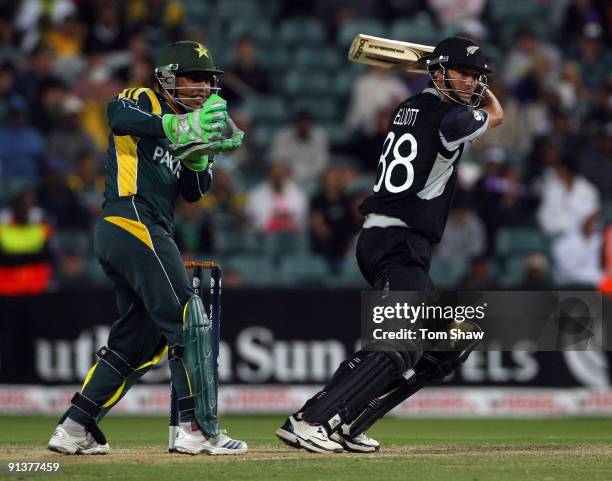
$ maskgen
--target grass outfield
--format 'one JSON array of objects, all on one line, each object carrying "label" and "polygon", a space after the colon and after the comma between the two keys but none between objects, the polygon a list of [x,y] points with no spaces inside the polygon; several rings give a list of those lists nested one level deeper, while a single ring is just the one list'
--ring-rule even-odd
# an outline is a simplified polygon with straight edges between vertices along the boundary
[{"label": "grass outfield", "polygon": [[[289,448],[277,441],[272,432],[282,423],[282,417],[246,416],[227,416],[222,419],[230,434],[248,442],[251,452],[242,456],[189,456],[167,453],[167,420],[160,417],[108,417],[101,426],[107,435],[112,449],[111,454],[104,456],[64,456],[46,451],[46,443],[55,425],[56,418],[42,417],[0,417],[0,479],[103,480],[168,480],[211,481],[218,480],[247,481],[293,480],[374,481],[382,480],[471,481],[532,481],[564,480],[589,481],[612,480],[612,418],[525,419],[521,420],[495,419],[480,420],[386,419],[377,424],[370,434],[380,440],[384,448],[380,453],[364,455],[347,454],[333,455],[315,455]],[[63,474],[50,476],[43,475],[11,477],[5,475],[7,461],[59,461],[63,463]]]}]

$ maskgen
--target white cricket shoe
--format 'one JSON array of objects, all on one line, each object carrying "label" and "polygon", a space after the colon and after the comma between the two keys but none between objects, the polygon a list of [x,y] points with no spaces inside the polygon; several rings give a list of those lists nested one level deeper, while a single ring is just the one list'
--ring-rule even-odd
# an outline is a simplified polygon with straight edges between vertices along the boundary
[{"label": "white cricket shoe", "polygon": [[62,425],[58,425],[55,430],[48,444],[48,449],[55,452],[72,455],[83,454],[88,455],[107,454],[110,450],[108,443],[102,445],[96,442],[91,434],[86,431],[81,435],[76,435],[68,432]]},{"label": "white cricket shoe", "polygon": [[330,439],[342,445],[346,451],[357,453],[369,453],[379,451],[380,447],[380,443],[376,440],[367,436],[365,432],[353,437],[338,432],[334,432],[330,437]]},{"label": "white cricket shoe", "polygon": [[334,453],[343,452],[344,448],[338,443],[329,438],[326,430],[320,425],[316,425],[310,424],[303,420],[299,420],[292,414],[282,426],[274,432],[284,443],[295,448],[303,448],[310,452],[319,453]]},{"label": "white cricket shoe", "polygon": [[247,443],[243,441],[233,439],[226,435],[225,431],[221,431],[217,437],[207,437],[199,430],[193,431],[186,429],[179,425],[176,436],[175,448],[177,452],[185,454],[202,454],[217,455],[240,454],[246,453],[248,449]]}]

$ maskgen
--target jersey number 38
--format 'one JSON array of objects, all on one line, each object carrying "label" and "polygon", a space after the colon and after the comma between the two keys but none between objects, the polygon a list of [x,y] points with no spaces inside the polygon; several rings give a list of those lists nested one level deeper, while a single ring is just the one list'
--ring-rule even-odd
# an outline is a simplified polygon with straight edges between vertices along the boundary
[{"label": "jersey number 38", "polygon": [[[412,162],[417,155],[417,142],[414,136],[409,133],[405,133],[396,140],[396,136],[394,132],[389,132],[383,144],[383,152],[379,159],[378,169],[380,177],[378,177],[375,185],[373,191],[378,193],[384,181],[385,189],[391,193],[398,193],[409,189],[413,182],[414,178],[414,170]],[[392,174],[395,168],[406,168],[406,179],[402,185],[395,185],[391,182]],[[410,142],[409,154],[405,157],[399,152],[405,142]],[[389,163],[387,157],[392,150],[393,158]],[[382,170],[380,168],[382,163]]]}]

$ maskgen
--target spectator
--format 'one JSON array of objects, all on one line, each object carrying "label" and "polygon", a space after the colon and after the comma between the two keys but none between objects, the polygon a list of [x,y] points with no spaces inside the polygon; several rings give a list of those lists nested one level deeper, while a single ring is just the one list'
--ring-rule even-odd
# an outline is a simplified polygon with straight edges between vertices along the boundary
[{"label": "spectator", "polygon": [[90,241],[88,237],[79,237],[71,236],[70,241],[57,251],[57,264],[54,279],[54,286],[59,289],[81,289],[89,287],[95,282],[87,269],[87,254]]},{"label": "spectator", "polygon": [[84,128],[96,142],[97,150],[102,151],[107,148],[109,131],[106,118],[106,108],[109,99],[116,95],[124,87],[113,76],[113,70],[102,56],[96,55],[88,57],[88,75],[76,80],[72,87],[72,92],[84,101],[84,110],[82,114],[82,124]]},{"label": "spectator", "polygon": [[224,74],[224,96],[231,102],[245,99],[252,95],[267,94],[271,92],[271,86],[268,72],[259,65],[257,61],[257,50],[254,38],[247,34],[243,34],[237,39],[235,47],[235,64]]},{"label": "spectator", "polygon": [[490,148],[503,148],[506,152],[515,151],[519,154],[523,155],[527,153],[535,135],[543,133],[542,129],[542,120],[545,115],[544,109],[539,104],[520,105],[516,98],[509,94],[505,86],[499,82],[494,90],[497,97],[504,109],[504,123],[495,129],[489,129],[477,142],[473,143],[474,149],[481,153]]},{"label": "spectator", "polygon": [[52,232],[50,226],[45,222],[43,209],[36,206],[36,199],[33,192],[26,191],[16,197],[11,207],[4,209],[0,212],[0,296],[17,295],[29,295],[43,293],[49,285],[52,272],[50,259],[49,240]]},{"label": "spectator", "polygon": [[150,40],[154,41],[158,44],[162,44],[168,41],[175,40],[179,40],[184,27],[185,11],[180,1],[176,0],[132,0],[127,3],[126,11],[128,23],[131,28],[141,28],[145,30]]},{"label": "spectator", "polygon": [[532,72],[537,61],[541,66],[546,68],[544,81],[550,85],[554,84],[559,70],[559,61],[560,55],[558,49],[548,44],[544,43],[536,36],[534,32],[528,29],[520,29],[516,34],[501,73],[504,84],[513,91],[519,82]]},{"label": "spectator", "polygon": [[64,160],[69,171],[75,171],[79,158],[86,154],[94,154],[96,150],[94,141],[88,133],[82,129],[80,115],[81,117],[84,107],[83,102],[77,97],[73,95],[69,95],[62,101],[61,111],[61,115],[48,136],[48,145],[47,154],[52,157],[59,157]]},{"label": "spectator", "polygon": [[20,52],[16,45],[15,38],[15,29],[13,24],[7,19],[11,18],[2,16],[0,19],[0,63],[9,62],[13,63],[18,60],[20,56]]},{"label": "spectator", "polygon": [[541,253],[532,253],[525,257],[524,262],[524,270],[523,281],[519,288],[522,290],[529,290],[533,291],[550,289],[551,283],[549,277],[549,262],[546,256]]},{"label": "spectator", "polygon": [[201,210],[196,203],[189,203],[180,197],[178,198],[175,216],[175,240],[182,255],[190,259],[196,259],[198,254],[208,254],[214,251],[214,245],[211,221],[210,216]]},{"label": "spectator", "polygon": [[597,228],[598,213],[594,212],[585,219],[580,229],[568,231],[554,240],[552,249],[556,284],[560,285],[577,284],[587,285],[594,288],[603,280],[602,259],[602,234]]},{"label": "spectator", "polygon": [[101,211],[104,198],[105,178],[100,172],[98,161],[91,151],[86,150],[81,152],[76,163],[76,167],[73,173],[69,175],[67,181],[70,188],[76,195],[80,204],[87,210],[91,219],[95,219]]},{"label": "spectator", "polygon": [[580,230],[589,216],[600,209],[599,194],[593,184],[580,175],[576,173],[574,162],[566,156],[561,164],[555,166],[545,173],[542,189],[542,200],[538,212],[538,221],[543,231],[550,236],[566,235]]},{"label": "spectator", "polygon": [[289,179],[289,168],[284,162],[274,161],[269,166],[267,179],[253,188],[247,196],[246,209],[247,218],[256,232],[266,234],[278,232],[299,232],[305,230],[307,220],[308,208],[306,194],[296,183]]},{"label": "spectator", "polygon": [[70,189],[67,184],[66,177],[66,168],[64,162],[59,158],[51,158],[46,162],[44,180],[37,193],[40,204],[47,212],[50,220],[57,229],[69,229],[88,230],[91,221],[86,210],[80,203],[77,197]]},{"label": "spectator", "polygon": [[1,178],[19,177],[33,179],[37,179],[45,147],[45,140],[36,129],[28,125],[27,104],[21,96],[14,95],[8,102],[9,123],[6,127],[0,127],[0,174]]},{"label": "spectator", "polygon": [[486,257],[480,256],[476,256],[471,261],[466,276],[461,283],[461,288],[467,290],[492,290],[496,288],[496,283],[491,271],[490,265]]},{"label": "spectator", "polygon": [[595,131],[588,139],[579,157],[580,172],[590,181],[595,185],[605,198],[612,199],[612,120],[603,125],[599,126]]},{"label": "spectator", "polygon": [[487,0],[427,0],[427,6],[435,15],[438,24],[446,26],[462,21],[469,20],[479,20],[483,13],[487,3]]},{"label": "spectator", "polygon": [[315,125],[310,114],[305,111],[299,111],[295,116],[291,125],[279,130],[273,138],[271,149],[271,158],[284,162],[291,166],[295,182],[301,183],[318,178],[329,162],[329,143],[327,135],[324,130]]},{"label": "spectator", "polygon": [[366,72],[358,76],[353,86],[348,114],[346,120],[346,125],[351,129],[366,132],[375,132],[376,119],[379,111],[393,107],[411,95],[404,83],[389,69],[370,67]]},{"label": "spectator", "polygon": [[110,53],[123,50],[128,42],[127,37],[127,31],[123,22],[124,15],[119,2],[115,0],[96,0],[92,6],[93,14],[88,20],[89,27],[85,43],[85,51],[88,55]]},{"label": "spectator", "polygon": [[11,96],[14,95],[15,89],[15,81],[16,73],[15,66],[9,62],[0,64],[0,126],[5,126],[9,121],[8,106],[8,102]]},{"label": "spectator", "polygon": [[32,52],[46,31],[54,26],[58,26],[62,24],[65,18],[76,13],[76,8],[74,4],[71,0],[23,0],[16,15],[15,22],[17,29],[22,35],[21,42],[21,46],[24,51],[29,53]]},{"label": "spectator", "polygon": [[239,168],[240,172],[247,175],[256,176],[265,170],[264,157],[261,146],[257,140],[255,135],[253,135],[252,122],[248,112],[242,109],[232,109],[230,115],[238,128],[247,133],[244,141],[240,149],[234,151],[223,155],[220,160],[220,164],[225,165],[229,161],[235,166]]},{"label": "spectator", "polygon": [[387,135],[387,130],[391,120],[392,110],[388,109],[382,109],[377,114],[375,129],[370,132],[366,132],[363,138],[360,142],[354,142],[353,145],[354,154],[359,158],[362,172],[368,174],[375,175],[378,167],[379,159],[382,153],[382,149],[384,141]]},{"label": "spectator", "polygon": [[[154,69],[153,57],[150,44],[147,40],[145,34],[138,30],[129,32],[127,43],[127,50],[124,43],[122,50],[117,50],[112,53],[104,56],[105,62],[114,72],[114,76],[120,79],[127,85],[131,87],[148,87],[152,88],[154,84],[154,79],[151,73]],[[145,72],[145,67],[148,65],[149,70]]]},{"label": "spectator", "polygon": [[476,214],[468,206],[467,199],[460,195],[455,198],[453,206],[450,211],[448,220],[443,237],[436,250],[436,256],[442,260],[451,260],[460,256],[472,258],[484,254],[487,245],[485,228],[483,223]]},{"label": "spectator", "polygon": [[474,204],[480,217],[484,222],[488,239],[487,252],[493,252],[497,231],[500,227],[523,224],[528,220],[529,202],[527,187],[522,183],[517,169],[505,164],[507,154],[503,149],[493,148],[483,152],[484,168],[482,176],[477,182],[474,189]]},{"label": "spectator", "polygon": [[573,0],[566,5],[566,9],[561,30],[562,37],[561,39],[565,47],[569,47],[577,41],[581,35],[585,26],[594,23],[602,27],[603,23],[603,15],[598,5],[592,0]]},{"label": "spectator", "polygon": [[236,230],[240,230],[246,226],[245,210],[246,200],[245,194],[239,189],[230,169],[222,167],[215,167],[214,180],[211,190],[207,195],[203,197],[199,204],[208,214],[215,226],[215,228],[220,227]]},{"label": "spectator", "polygon": [[311,245],[313,252],[321,254],[326,258],[331,273],[336,274],[340,273],[341,262],[347,251],[355,231],[352,213],[352,201],[343,188],[338,168],[330,167],[324,172],[321,189],[310,202],[310,231]]},{"label": "spectator", "polygon": [[31,110],[40,109],[42,101],[43,88],[51,81],[59,82],[54,72],[53,68],[56,58],[47,45],[41,43],[34,51],[31,55],[27,64],[18,72],[15,86],[17,92],[25,97]]},{"label": "spectator", "polygon": [[32,117],[33,124],[43,135],[48,135],[61,117],[64,103],[69,94],[67,85],[56,78],[52,77],[45,80],[40,87],[39,94],[39,99],[36,106],[32,111],[37,112],[37,115]]},{"label": "spectator", "polygon": [[603,34],[601,26],[595,23],[591,23],[584,26],[578,46],[578,50],[576,59],[580,66],[582,74],[582,82],[589,88],[597,88],[603,85],[606,81],[612,68],[612,54],[608,48],[603,44]]}]

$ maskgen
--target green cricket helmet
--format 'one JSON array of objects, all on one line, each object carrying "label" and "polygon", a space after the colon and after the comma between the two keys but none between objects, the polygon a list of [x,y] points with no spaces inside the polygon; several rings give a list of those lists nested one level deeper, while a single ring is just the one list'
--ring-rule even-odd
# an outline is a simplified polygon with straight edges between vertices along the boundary
[{"label": "green cricket helmet", "polygon": [[192,41],[179,41],[171,44],[163,48],[156,61],[155,76],[158,83],[163,92],[167,93],[170,98],[185,108],[190,109],[178,100],[176,96],[178,89],[190,89],[193,87],[177,87],[177,76],[186,75],[200,72],[205,74],[209,74],[212,93],[217,93],[220,89],[219,77],[224,74],[215,64],[212,55],[205,45]]}]

